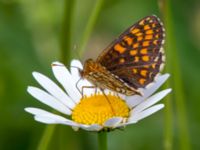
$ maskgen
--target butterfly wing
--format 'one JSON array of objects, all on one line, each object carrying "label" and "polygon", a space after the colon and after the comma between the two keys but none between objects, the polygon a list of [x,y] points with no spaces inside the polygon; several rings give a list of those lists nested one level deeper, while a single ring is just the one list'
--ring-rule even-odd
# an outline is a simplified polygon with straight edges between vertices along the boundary
[{"label": "butterfly wing", "polygon": [[130,27],[108,46],[100,55],[97,59],[98,64],[99,63],[112,73],[117,76],[130,86],[135,88],[144,87],[153,81],[155,77],[161,70],[164,63],[164,52],[162,46],[164,42],[164,29],[159,19],[155,16],[147,16],[139,21],[135,24]]}]

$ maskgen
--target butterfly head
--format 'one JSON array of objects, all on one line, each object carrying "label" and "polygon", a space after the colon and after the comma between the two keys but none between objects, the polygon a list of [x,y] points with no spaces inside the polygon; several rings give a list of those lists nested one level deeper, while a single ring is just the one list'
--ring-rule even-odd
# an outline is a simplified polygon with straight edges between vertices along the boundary
[{"label": "butterfly head", "polygon": [[92,59],[88,59],[85,61],[82,71],[80,68],[79,71],[80,75],[83,79],[84,78],[94,69],[96,68],[94,68],[95,64],[95,61]]}]

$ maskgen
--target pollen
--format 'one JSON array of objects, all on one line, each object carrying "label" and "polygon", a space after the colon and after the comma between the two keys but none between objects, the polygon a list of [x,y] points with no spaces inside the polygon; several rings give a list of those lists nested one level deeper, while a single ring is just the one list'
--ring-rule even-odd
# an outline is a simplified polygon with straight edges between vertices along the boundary
[{"label": "pollen", "polygon": [[128,118],[130,109],[129,108],[125,102],[124,100],[117,96],[111,95],[112,94],[105,95],[108,97],[107,98],[103,95],[98,93],[89,97],[83,97],[80,102],[74,109],[72,113],[72,120],[76,121],[75,122],[88,125],[97,124],[103,125],[105,121],[113,117],[119,117]]}]

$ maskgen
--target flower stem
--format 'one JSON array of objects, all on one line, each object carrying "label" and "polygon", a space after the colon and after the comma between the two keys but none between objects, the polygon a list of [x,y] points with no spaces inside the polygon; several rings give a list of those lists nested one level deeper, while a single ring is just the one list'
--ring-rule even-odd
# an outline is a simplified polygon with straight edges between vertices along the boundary
[{"label": "flower stem", "polygon": [[90,36],[95,24],[101,10],[104,0],[97,0],[97,1],[92,11],[89,19],[87,23],[86,28],[84,31],[82,39],[80,45],[79,52],[79,56],[82,56],[86,47],[88,41]]},{"label": "flower stem", "polygon": [[99,132],[98,135],[98,150],[107,150],[107,132]]},{"label": "flower stem", "polygon": [[41,139],[37,148],[37,150],[47,150],[48,148],[48,146],[50,142],[55,129],[56,125],[48,125],[45,129]]},{"label": "flower stem", "polygon": [[167,57],[169,58],[167,63],[170,63],[168,68],[172,75],[171,78],[171,83],[174,93],[173,97],[176,103],[177,121],[178,128],[179,130],[179,134],[178,136],[180,144],[180,149],[185,150],[189,150],[190,148],[190,144],[189,133],[187,123],[185,105],[185,98],[183,90],[183,86],[181,73],[180,66],[180,61],[177,52],[176,41],[173,29],[174,29],[173,22],[173,16],[171,8],[172,4],[171,5],[171,0],[160,0],[161,7],[161,11],[163,15],[166,29],[167,38],[166,40],[168,44],[167,45],[167,50],[166,50],[168,55]]},{"label": "flower stem", "polygon": [[63,21],[61,27],[61,38],[60,43],[61,49],[60,47],[61,53],[61,61],[66,65],[68,65],[70,61],[71,57],[71,47],[72,31],[72,26],[74,25],[72,25],[74,13],[75,4],[76,0],[65,0],[64,9]]}]

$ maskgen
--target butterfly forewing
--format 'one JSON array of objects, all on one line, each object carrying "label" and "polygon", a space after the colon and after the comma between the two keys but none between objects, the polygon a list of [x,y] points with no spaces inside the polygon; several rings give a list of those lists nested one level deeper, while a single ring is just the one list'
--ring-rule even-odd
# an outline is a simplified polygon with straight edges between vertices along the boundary
[{"label": "butterfly forewing", "polygon": [[147,16],[139,21],[135,24],[129,28],[115,40],[101,53],[96,62],[101,64],[103,66],[109,71],[113,74],[117,76],[127,84],[132,87],[136,89],[142,87],[144,87],[153,81],[155,77],[160,71],[164,63],[164,52],[162,46],[164,42],[164,29],[159,19],[155,16]]}]

